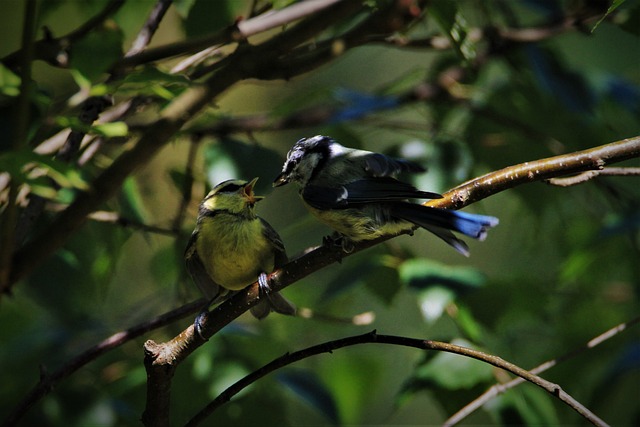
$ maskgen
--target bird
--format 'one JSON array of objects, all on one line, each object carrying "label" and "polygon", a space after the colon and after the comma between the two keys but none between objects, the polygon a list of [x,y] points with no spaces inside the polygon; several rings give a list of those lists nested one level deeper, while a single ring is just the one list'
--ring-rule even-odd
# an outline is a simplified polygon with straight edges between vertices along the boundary
[{"label": "bird", "polygon": [[266,292],[266,298],[250,309],[255,318],[262,319],[272,311],[294,316],[296,309],[294,305],[277,292],[270,292],[266,275],[287,262],[287,255],[281,238],[271,225],[255,213],[254,205],[265,197],[255,195],[253,190],[258,178],[248,181],[232,179],[221,182],[210,191],[200,204],[196,225],[187,245],[184,256],[187,270],[202,293],[209,301],[196,320],[196,329],[200,334],[201,316],[208,313],[208,307],[212,304],[224,301],[232,295],[258,280],[261,292]]},{"label": "bird", "polygon": [[408,183],[396,179],[400,173],[418,173],[426,171],[423,167],[406,159],[390,157],[379,153],[345,147],[330,137],[321,135],[299,139],[288,152],[281,172],[272,183],[275,188],[293,182],[297,184],[303,203],[316,218],[337,232],[343,240],[342,245],[345,251],[353,247],[353,242],[376,239],[382,236],[411,232],[418,227],[424,228],[446,242],[463,255],[469,256],[469,249],[466,243],[454,235],[452,231],[480,240],[485,240],[488,229],[497,225],[499,221],[496,217],[436,208],[410,202],[409,199],[432,199],[443,198],[440,194],[420,190]]}]

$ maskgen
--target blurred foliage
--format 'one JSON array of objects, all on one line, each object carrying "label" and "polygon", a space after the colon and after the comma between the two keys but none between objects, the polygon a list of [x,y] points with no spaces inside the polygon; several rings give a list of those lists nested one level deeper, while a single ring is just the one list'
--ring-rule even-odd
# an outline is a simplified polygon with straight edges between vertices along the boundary
[{"label": "blurred foliage", "polygon": [[[268,193],[289,147],[300,137],[327,133],[346,145],[412,158],[430,170],[414,180],[421,188],[441,192],[471,177],[506,166],[596,146],[640,134],[640,1],[433,0],[422,19],[397,34],[409,40],[438,35],[452,43],[452,49],[404,48],[384,43],[353,48],[331,63],[293,79],[266,82],[244,81],[228,90],[122,187],[120,194],[102,207],[125,219],[169,230],[163,234],[117,223],[87,222],[56,254],[1,299],[0,316],[1,418],[38,382],[39,371],[52,372],[101,339],[199,297],[183,268],[182,253],[195,221],[199,199],[223,179],[260,177],[257,193],[269,195],[257,209],[280,233],[291,256],[317,243],[330,231],[309,217],[292,187]],[[185,361],[172,382],[172,424],[181,425],[230,384],[282,354],[375,328],[381,333],[448,341],[482,349],[528,369],[574,350],[606,330],[640,313],[640,188],[637,177],[605,177],[566,189],[533,182],[487,199],[467,209],[501,218],[485,242],[469,242],[472,256],[465,260],[426,232],[394,239],[307,277],[284,291],[288,298],[321,314],[316,320],[273,315],[260,323],[246,315],[232,323]],[[58,209],[73,201],[95,176],[128,148],[147,121],[194,83],[188,76],[170,72],[177,60],[141,65],[109,80],[106,75],[137,34],[156,1],[128,1],[116,14],[69,46],[69,69],[35,61],[30,102],[29,146],[17,151],[12,145],[15,106],[20,93],[20,76],[0,64],[0,169]],[[210,422],[219,425],[434,425],[442,421],[507,375],[485,364],[459,356],[368,344],[305,360],[258,381],[216,412]],[[146,375],[141,362],[143,341],[170,339],[192,322],[187,319],[137,339],[93,361],[60,384],[28,412],[21,425],[82,426],[138,425],[145,401]],[[640,413],[635,396],[640,379],[640,333],[637,326],[543,373],[612,425],[638,425]],[[249,16],[251,4],[284,8],[292,1],[180,0],[171,7],[152,43],[158,45],[209,35]],[[528,383],[499,396],[464,421],[464,425],[489,424],[563,425],[585,423],[573,411]],[[103,9],[108,0],[76,1],[41,1],[38,25],[57,37],[73,30]],[[563,16],[594,17],[575,28],[529,43],[490,46],[489,36],[475,37],[477,28],[554,26]],[[108,94],[118,103],[135,99],[133,114],[114,123],[89,126],[78,120],[78,107],[91,96]],[[425,102],[401,103],[401,94],[424,82],[434,82],[453,64],[469,71],[451,90],[456,96],[440,96]],[[40,145],[68,127],[91,134],[74,163],[59,161]],[[0,18],[0,57],[19,49],[22,1],[3,0],[11,4]],[[319,124],[290,119],[298,113],[317,107],[328,107],[332,112]],[[232,119],[252,119],[264,125],[255,129],[208,128]],[[377,316],[372,324],[361,326],[326,319],[345,319],[371,310]],[[47,228],[55,213],[47,210],[36,220],[31,236]],[[491,47],[495,50],[477,66],[477,61]],[[344,21],[335,28],[349,28],[354,22]],[[637,158],[623,165],[640,166]],[[386,2],[365,2],[375,8]]]}]

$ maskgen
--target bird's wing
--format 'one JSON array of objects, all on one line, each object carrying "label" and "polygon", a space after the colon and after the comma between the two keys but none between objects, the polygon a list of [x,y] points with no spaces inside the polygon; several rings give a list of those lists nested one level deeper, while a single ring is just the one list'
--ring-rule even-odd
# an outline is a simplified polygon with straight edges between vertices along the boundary
[{"label": "bird's wing", "polygon": [[268,222],[261,218],[259,218],[263,226],[263,233],[273,246],[274,250],[275,257],[274,262],[274,268],[277,268],[287,263],[288,259],[284,245],[282,240],[277,232]]},{"label": "bird's wing", "polygon": [[[269,292],[264,300],[260,302],[255,306],[250,309],[251,313],[258,319],[262,319],[268,315],[271,311],[286,315],[295,315],[296,311],[295,305],[277,292]],[[283,242],[276,230],[267,222],[263,219],[259,218],[263,226],[263,232],[265,236],[270,242],[274,250],[274,268],[278,268],[287,263],[288,259]]]},{"label": "bird's wing", "polygon": [[365,171],[374,177],[392,177],[404,172],[414,173],[425,172],[424,168],[418,164],[404,159],[393,158],[379,153],[371,153],[364,156]]},{"label": "bird's wing", "polygon": [[307,185],[302,192],[302,196],[309,205],[318,209],[341,209],[369,203],[380,203],[398,201],[414,198],[421,199],[432,199],[443,197],[437,193],[425,192],[417,189],[410,184],[388,177],[372,178],[374,177],[357,180],[339,187],[333,188]]},{"label": "bird's wing", "polygon": [[218,302],[222,300],[226,297],[226,292],[221,292],[222,289],[218,284],[213,281],[207,272],[197,252],[196,245],[197,231],[192,234],[187,246],[184,257],[187,270],[198,287],[205,297],[213,302]]}]

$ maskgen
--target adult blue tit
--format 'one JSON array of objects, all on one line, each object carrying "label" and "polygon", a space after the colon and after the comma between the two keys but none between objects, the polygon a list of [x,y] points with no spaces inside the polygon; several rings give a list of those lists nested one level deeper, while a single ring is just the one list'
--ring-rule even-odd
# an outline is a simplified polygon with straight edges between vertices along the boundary
[{"label": "adult blue tit", "polygon": [[469,249],[465,242],[455,236],[452,231],[481,240],[486,237],[487,229],[498,224],[498,218],[430,207],[410,202],[407,199],[427,199],[442,198],[439,194],[419,190],[410,184],[396,179],[397,175],[403,172],[413,173],[424,172],[422,166],[404,159],[393,158],[377,153],[345,147],[329,137],[319,135],[298,140],[288,153],[281,173],[272,184],[276,187],[295,181],[300,187],[300,196],[309,211],[322,222],[354,242],[374,239],[384,235],[394,235],[421,227],[436,235],[465,256],[469,256]]},{"label": "adult blue tit", "polygon": [[[195,229],[192,234],[185,252],[186,268],[204,296],[210,300],[210,304],[222,301],[258,279],[262,290],[268,290],[266,275],[287,262],[287,257],[283,243],[276,231],[264,220],[255,214],[254,205],[264,197],[254,195],[253,189],[258,177],[249,182],[241,180],[227,180],[214,187],[201,203]],[[266,298],[250,310],[256,318],[264,318],[271,310],[284,314],[295,314],[295,307],[278,293],[267,292]]]}]

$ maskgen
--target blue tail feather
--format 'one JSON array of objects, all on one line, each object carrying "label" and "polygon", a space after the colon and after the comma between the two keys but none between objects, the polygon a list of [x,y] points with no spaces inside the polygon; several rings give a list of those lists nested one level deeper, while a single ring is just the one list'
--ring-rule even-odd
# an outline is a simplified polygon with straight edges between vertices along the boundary
[{"label": "blue tail feather", "polygon": [[394,204],[391,211],[393,215],[399,218],[413,223],[435,234],[453,247],[462,254],[468,256],[468,249],[464,243],[453,235],[449,230],[458,232],[464,235],[483,241],[486,237],[488,229],[497,225],[499,221],[496,217],[442,209],[434,208],[422,205],[407,203]]}]

